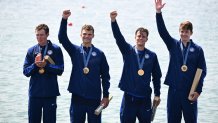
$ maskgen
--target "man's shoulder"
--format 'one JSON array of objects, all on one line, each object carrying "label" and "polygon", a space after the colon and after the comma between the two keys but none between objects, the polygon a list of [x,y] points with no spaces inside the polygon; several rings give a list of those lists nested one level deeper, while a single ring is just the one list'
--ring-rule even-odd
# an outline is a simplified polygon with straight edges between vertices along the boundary
[{"label": "man's shoulder", "polygon": [[203,50],[201,46],[196,43],[192,40],[190,41],[192,41],[192,45],[191,46],[200,50]]},{"label": "man's shoulder", "polygon": [[60,49],[60,46],[55,43],[52,43],[49,39],[49,45],[55,49]]},{"label": "man's shoulder", "polygon": [[32,51],[39,46],[37,45],[39,44],[36,44],[28,48],[28,51]]},{"label": "man's shoulder", "polygon": [[100,53],[104,53],[103,50],[99,49],[101,48],[95,47],[93,44],[93,51],[96,51]]},{"label": "man's shoulder", "polygon": [[147,48],[146,47],[145,52],[146,52],[150,54],[156,55],[157,54],[153,51]]}]

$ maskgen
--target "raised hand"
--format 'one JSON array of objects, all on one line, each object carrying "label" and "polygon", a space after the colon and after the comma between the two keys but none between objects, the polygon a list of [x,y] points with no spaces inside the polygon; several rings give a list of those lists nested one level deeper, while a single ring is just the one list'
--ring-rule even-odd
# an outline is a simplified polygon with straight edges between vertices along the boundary
[{"label": "raised hand", "polygon": [[158,13],[160,13],[162,8],[164,7],[166,3],[162,3],[162,0],[155,0],[155,5],[157,14]]},{"label": "raised hand", "polygon": [[118,14],[117,15],[117,11],[112,11],[110,14],[111,21],[114,22],[115,21]]},{"label": "raised hand", "polygon": [[70,10],[64,10],[62,16],[64,19],[68,19],[68,18],[71,14]]}]

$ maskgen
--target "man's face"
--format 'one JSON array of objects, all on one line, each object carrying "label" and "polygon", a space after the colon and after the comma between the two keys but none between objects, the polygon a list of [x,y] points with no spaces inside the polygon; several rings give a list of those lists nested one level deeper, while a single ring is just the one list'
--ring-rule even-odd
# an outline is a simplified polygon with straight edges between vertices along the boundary
[{"label": "man's face", "polygon": [[184,42],[188,42],[189,41],[192,34],[193,33],[189,30],[185,29],[180,29],[179,31],[181,40]]},{"label": "man's face", "polygon": [[138,31],[135,36],[136,45],[140,46],[144,46],[145,45],[145,41],[146,43],[148,39],[147,34],[146,32],[142,32]]},{"label": "man's face", "polygon": [[37,40],[40,46],[45,46],[47,44],[47,40],[48,34],[45,33],[45,30],[41,29],[42,30],[37,30],[35,31]]},{"label": "man's face", "polygon": [[82,39],[83,43],[87,44],[88,42],[88,44],[91,43],[91,42],[94,37],[93,31],[83,30],[82,29],[81,35],[80,35]]}]

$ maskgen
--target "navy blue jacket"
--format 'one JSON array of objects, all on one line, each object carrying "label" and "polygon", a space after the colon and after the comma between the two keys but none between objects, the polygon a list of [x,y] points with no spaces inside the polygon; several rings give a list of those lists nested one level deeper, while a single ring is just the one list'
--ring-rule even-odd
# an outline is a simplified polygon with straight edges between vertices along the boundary
[{"label": "navy blue jacket", "polygon": [[88,63],[89,73],[84,75],[83,70],[84,66],[83,59],[83,55],[82,51],[81,46],[79,46],[72,44],[68,38],[67,33],[67,20],[63,19],[62,19],[58,37],[60,42],[68,53],[71,58],[71,61],[73,65],[69,84],[68,89],[68,91],[72,93],[73,94],[80,96],[87,99],[101,99],[102,89],[101,91],[101,86],[102,84],[103,93],[103,97],[108,97],[109,95],[109,91],[110,84],[109,80],[110,80],[109,70],[109,66],[107,62],[106,58],[103,52],[97,48],[92,45],[93,49],[92,48],[92,53],[90,59]]},{"label": "navy blue jacket", "polygon": [[43,74],[39,74],[39,67],[36,66],[34,62],[35,62],[35,58],[38,53],[40,52],[39,50],[39,46],[38,44],[28,49],[28,51],[26,55],[23,67],[23,74],[28,77],[30,77],[29,88],[29,96],[32,97],[51,97],[58,96],[60,95],[59,90],[57,78],[57,75],[62,75],[62,74],[64,70],[64,64],[63,55],[60,47],[56,45],[51,43],[51,41],[48,41],[48,47],[46,55],[48,55],[52,58],[55,63],[55,65],[48,62],[47,63],[44,69],[45,69],[45,73]]},{"label": "navy blue jacket", "polygon": [[174,89],[179,90],[187,91],[187,95],[188,94],[191,88],[192,84],[197,68],[201,68],[203,70],[198,86],[196,90],[199,94],[202,92],[203,82],[206,75],[206,64],[203,49],[191,40],[190,50],[188,55],[187,62],[186,66],[187,64],[188,69],[185,73],[181,71],[181,67],[183,64],[183,58],[180,46],[181,41],[177,40],[172,37],[171,37],[166,28],[164,22],[162,15],[162,13],[156,13],[157,27],[160,35],[166,45],[170,55],[170,60],[167,74],[164,83]]},{"label": "navy blue jacket", "polygon": [[151,95],[152,90],[150,86],[151,78],[152,75],[152,79],[154,88],[154,92],[155,96],[160,96],[160,81],[161,75],[162,77],[161,71],[156,54],[148,49],[146,47],[145,49],[145,53],[150,57],[145,59],[143,66],[144,74],[143,76],[139,76],[138,73],[139,68],[138,67],[137,55],[135,51],[135,48],[125,41],[125,39],[121,33],[118,25],[116,21],[111,23],[113,34],[116,40],[116,42],[122,54],[124,63],[122,75],[121,79],[119,83],[119,88],[125,92],[137,97],[150,97]]}]

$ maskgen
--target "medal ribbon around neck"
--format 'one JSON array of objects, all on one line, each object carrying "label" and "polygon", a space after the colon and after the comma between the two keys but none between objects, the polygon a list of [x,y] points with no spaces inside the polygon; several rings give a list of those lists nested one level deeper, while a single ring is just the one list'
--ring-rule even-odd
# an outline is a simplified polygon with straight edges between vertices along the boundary
[{"label": "medal ribbon around neck", "polygon": [[[43,60],[43,58],[46,54],[48,47],[48,42],[45,47],[45,48],[42,58],[41,56],[41,60]],[[40,54],[42,51],[42,49],[39,44],[38,46]]]},{"label": "medal ribbon around neck", "polygon": [[187,50],[184,57],[184,54],[183,49],[184,51],[182,42],[181,40],[180,46],[182,54],[183,60],[183,65],[186,65],[189,52],[191,44],[191,42],[189,42]]},{"label": "medal ribbon around neck", "polygon": [[92,45],[88,53],[87,59],[86,57],[85,50],[84,52],[83,45],[81,45],[81,49],[83,54],[83,57],[84,67],[87,67],[88,65],[88,63],[90,59],[92,51]]},{"label": "medal ribbon around neck", "polygon": [[[46,54],[48,47],[48,43],[47,43],[44,50],[43,56],[41,58],[42,61],[43,59],[43,58]],[[37,71],[41,74],[44,74],[45,70],[44,68],[39,68],[39,71]],[[40,45],[38,45],[39,51],[41,54],[43,53],[41,53],[42,51],[42,47],[41,49]]]},{"label": "medal ribbon around neck", "polygon": [[[142,57],[141,63],[140,60],[138,52],[138,49],[137,51],[136,47],[135,45],[135,50],[137,58],[138,64],[139,69],[142,69],[143,68],[143,64],[145,59],[145,57],[146,56]],[[146,54],[145,52],[144,56],[145,54]]]}]

